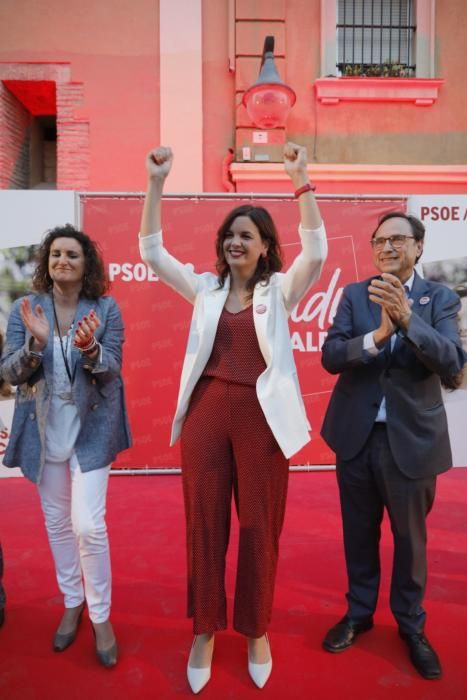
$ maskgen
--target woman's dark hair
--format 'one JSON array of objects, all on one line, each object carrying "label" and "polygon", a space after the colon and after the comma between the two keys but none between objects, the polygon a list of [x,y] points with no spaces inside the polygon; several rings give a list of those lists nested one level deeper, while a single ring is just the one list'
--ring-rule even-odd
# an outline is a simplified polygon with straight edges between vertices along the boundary
[{"label": "woman's dark hair", "polygon": [[216,266],[220,287],[222,288],[229,273],[229,266],[225,259],[223,244],[227,233],[230,229],[235,219],[242,216],[248,217],[257,227],[263,242],[267,244],[267,251],[265,257],[260,256],[254,273],[247,284],[247,290],[252,294],[256,284],[268,282],[272,274],[281,270],[283,265],[281,249],[277,229],[271,216],[267,210],[262,207],[246,204],[235,208],[228,214],[218,230],[216,240],[216,253],[217,257]]},{"label": "woman's dark hair", "polygon": [[84,232],[80,231],[70,224],[56,227],[48,231],[40,246],[37,255],[37,265],[32,279],[34,291],[45,293],[51,289],[53,283],[48,271],[51,244],[58,238],[73,238],[80,244],[83,250],[85,264],[81,296],[96,299],[106,293],[109,287],[109,282],[105,272],[102,257],[97,244],[88,237]]}]

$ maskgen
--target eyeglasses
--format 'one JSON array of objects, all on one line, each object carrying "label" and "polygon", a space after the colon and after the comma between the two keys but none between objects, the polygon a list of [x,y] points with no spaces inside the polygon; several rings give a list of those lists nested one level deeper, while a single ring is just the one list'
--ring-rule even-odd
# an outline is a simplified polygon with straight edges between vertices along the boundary
[{"label": "eyeglasses", "polygon": [[393,249],[401,249],[405,244],[407,240],[416,238],[413,236],[408,236],[399,234],[386,237],[381,237],[373,238],[370,243],[374,250],[378,251],[383,250],[388,241]]}]

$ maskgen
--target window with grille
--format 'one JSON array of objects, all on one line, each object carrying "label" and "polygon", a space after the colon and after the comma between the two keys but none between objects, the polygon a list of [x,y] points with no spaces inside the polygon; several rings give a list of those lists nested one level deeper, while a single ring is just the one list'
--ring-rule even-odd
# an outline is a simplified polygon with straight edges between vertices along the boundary
[{"label": "window with grille", "polygon": [[393,77],[410,77],[415,75],[414,48],[414,36],[415,32],[413,0],[337,0],[337,67],[341,75],[353,76],[358,75]]}]

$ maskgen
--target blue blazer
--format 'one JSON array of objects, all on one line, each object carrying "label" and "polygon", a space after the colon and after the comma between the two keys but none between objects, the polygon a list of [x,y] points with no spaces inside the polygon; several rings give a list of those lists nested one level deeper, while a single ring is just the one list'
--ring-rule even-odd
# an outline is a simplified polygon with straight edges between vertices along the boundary
[{"label": "blue blazer", "polygon": [[440,376],[457,375],[464,367],[465,358],[459,335],[458,313],[460,309],[460,301],[457,295],[446,286],[425,280],[416,274],[410,296],[413,301],[412,314],[407,334],[398,334],[392,353],[389,347],[374,357],[362,348],[364,335],[380,326],[381,308],[367,297],[370,279],[346,287],[334,320],[322,349],[322,364],[331,374],[339,374],[322,427],[322,436],[340,459],[346,460],[354,458],[364,445],[371,431],[383,396],[386,400],[388,438],[394,458],[400,470],[411,479],[432,476],[451,468],[452,462],[446,415],[442,399]]},{"label": "blue blazer", "polygon": [[[124,390],[121,375],[123,332],[122,318],[114,298],[106,296],[95,300],[80,298],[75,317],[81,318],[94,309],[101,323],[96,332],[96,340],[100,343],[102,351],[96,360],[92,361],[73,347],[71,353],[72,357],[71,368],[73,380],[72,392],[79,414],[81,429],[75,445],[75,449],[81,470],[85,472],[101,468],[111,463],[120,451],[130,447],[131,439],[124,397]],[[49,321],[50,336],[40,361],[30,350],[31,335],[24,326],[19,311],[20,299],[14,303],[7,327],[6,342],[0,366],[0,374],[8,382],[17,387],[11,434],[3,462],[7,467],[20,467],[24,475],[35,483],[40,483],[45,457],[45,432],[53,379],[53,346],[54,318],[51,297],[47,294],[31,294],[29,298],[33,309],[40,302]]]}]

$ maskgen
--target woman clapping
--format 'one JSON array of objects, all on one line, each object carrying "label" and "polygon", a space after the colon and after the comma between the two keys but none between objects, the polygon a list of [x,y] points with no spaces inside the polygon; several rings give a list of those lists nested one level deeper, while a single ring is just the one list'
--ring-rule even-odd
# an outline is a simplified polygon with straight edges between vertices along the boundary
[{"label": "woman clapping", "polygon": [[88,236],[69,224],[49,231],[39,249],[38,263],[33,278],[34,293],[16,301],[9,318],[5,349],[0,368],[3,379],[18,387],[10,439],[4,459],[5,466],[21,468],[25,476],[37,484],[60,589],[63,594],[65,610],[53,640],[53,650],[62,652],[74,641],[86,602],[94,633],[98,659],[105,666],[114,666],[117,660],[117,643],[109,620],[111,599],[111,573],[108,539],[105,518],[107,483],[111,462],[119,452],[130,446],[130,435],[125,407],[121,374],[123,327],[120,311],[114,299],[105,295],[108,286],[101,258],[95,245]]}]

